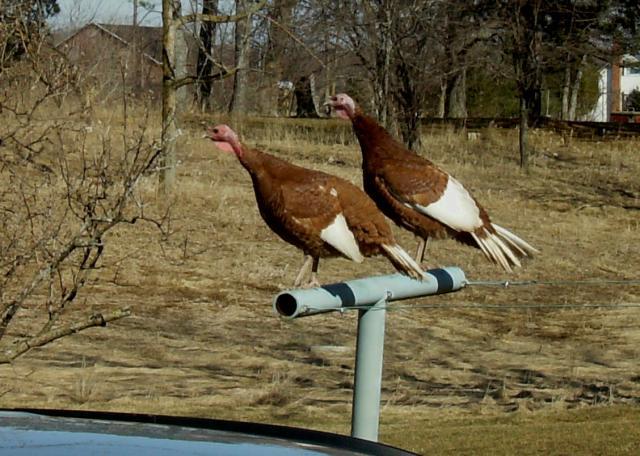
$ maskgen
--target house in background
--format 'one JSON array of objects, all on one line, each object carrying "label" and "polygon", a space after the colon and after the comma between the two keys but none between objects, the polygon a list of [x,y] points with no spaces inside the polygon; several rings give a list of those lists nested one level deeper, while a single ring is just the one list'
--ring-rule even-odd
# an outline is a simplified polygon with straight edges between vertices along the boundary
[{"label": "house in background", "polygon": [[57,49],[65,54],[69,60],[78,66],[85,83],[96,96],[105,99],[114,96],[122,96],[123,84],[127,95],[150,95],[157,98],[161,94],[162,74],[162,28],[141,26],[89,23],[56,45]]},{"label": "house in background", "polygon": [[[600,121],[622,121],[625,119],[633,119],[634,117],[626,114],[622,114],[625,109],[625,97],[629,95],[634,89],[640,90],[640,56],[624,55],[600,71],[599,84],[599,88],[600,94],[595,107],[589,115],[587,120]],[[611,113],[621,113],[617,115]]]},{"label": "house in background", "polygon": [[[71,62],[77,65],[90,91],[94,93],[93,97],[103,100],[123,95],[123,86],[126,96],[161,98],[163,74],[162,61],[162,27],[156,27],[89,23],[58,43],[55,47],[67,56]],[[177,74],[178,78],[195,73],[198,50],[198,44],[194,37],[193,31],[186,30],[176,34],[176,47],[181,50],[176,52],[177,66],[183,70]],[[185,104],[194,89],[183,86],[178,91],[178,98]]]}]

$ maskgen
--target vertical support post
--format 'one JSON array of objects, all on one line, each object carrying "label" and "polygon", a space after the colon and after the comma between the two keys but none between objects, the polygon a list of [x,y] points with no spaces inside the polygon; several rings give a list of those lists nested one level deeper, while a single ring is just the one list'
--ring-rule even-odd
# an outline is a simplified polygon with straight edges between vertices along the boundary
[{"label": "vertical support post", "polygon": [[377,442],[378,438],[379,416],[379,409],[381,393],[381,381],[383,362],[384,338],[387,299],[382,299],[371,307],[359,310],[355,367],[354,391],[352,409],[352,427],[351,436]]}]

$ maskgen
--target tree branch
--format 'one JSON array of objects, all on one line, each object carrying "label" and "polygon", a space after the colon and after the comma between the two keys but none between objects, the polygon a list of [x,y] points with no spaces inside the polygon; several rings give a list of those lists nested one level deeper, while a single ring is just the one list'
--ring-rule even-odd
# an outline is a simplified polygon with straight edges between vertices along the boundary
[{"label": "tree branch", "polygon": [[281,24],[277,21],[267,15],[259,14],[254,15],[265,18],[273,24],[277,26],[286,33],[289,37],[302,46],[309,55],[313,58],[320,64],[322,68],[325,68],[326,66],[322,60],[318,57],[316,55],[305,43],[296,36],[286,27]]},{"label": "tree branch", "polygon": [[127,307],[110,312],[106,314],[96,313],[84,320],[62,326],[26,340],[20,341],[12,348],[5,351],[0,356],[0,364],[10,363],[14,359],[33,348],[39,347],[58,339],[84,330],[93,327],[100,326],[104,326],[108,323],[131,315],[131,310]]},{"label": "tree branch", "polygon": [[205,77],[201,76],[187,76],[174,80],[173,84],[175,88],[179,88],[183,86],[195,83],[202,80],[217,81],[225,79],[234,75],[238,70],[238,68],[234,68],[232,69],[226,69],[220,72],[210,76]]},{"label": "tree branch", "polygon": [[195,13],[183,15],[173,20],[172,26],[175,27],[184,26],[192,22],[200,21],[201,22],[210,22],[219,23],[236,22],[245,18],[248,16],[252,15],[261,9],[267,4],[267,0],[262,0],[251,8],[241,14],[231,15],[219,15]]}]

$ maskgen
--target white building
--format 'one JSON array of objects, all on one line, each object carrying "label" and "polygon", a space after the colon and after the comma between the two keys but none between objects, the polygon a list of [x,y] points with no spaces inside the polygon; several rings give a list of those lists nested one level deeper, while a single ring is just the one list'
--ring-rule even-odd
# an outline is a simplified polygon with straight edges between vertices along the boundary
[{"label": "white building", "polygon": [[619,62],[614,63],[605,67],[600,71],[599,84],[599,89],[600,93],[595,107],[585,120],[600,121],[611,121],[611,112],[619,112],[624,110],[625,102],[625,97],[635,89],[640,90],[640,66],[634,66],[640,62],[640,56],[624,55]]}]

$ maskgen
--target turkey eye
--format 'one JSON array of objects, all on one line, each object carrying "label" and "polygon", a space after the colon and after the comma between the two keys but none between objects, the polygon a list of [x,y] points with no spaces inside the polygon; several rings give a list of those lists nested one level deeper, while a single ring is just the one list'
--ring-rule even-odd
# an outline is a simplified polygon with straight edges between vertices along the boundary
[{"label": "turkey eye", "polygon": [[216,128],[214,128],[213,131],[214,134],[218,134],[218,129]]}]

